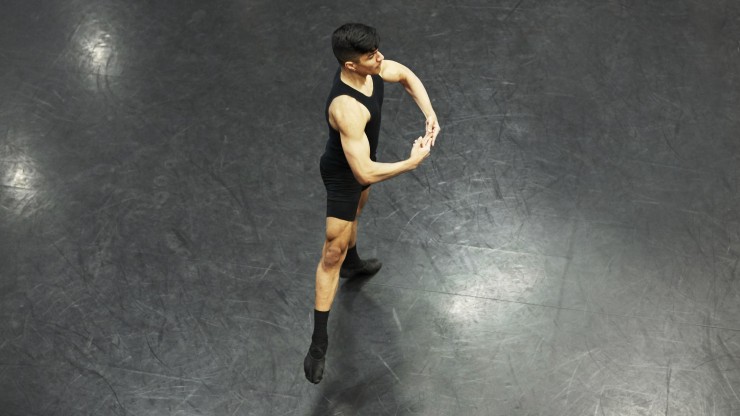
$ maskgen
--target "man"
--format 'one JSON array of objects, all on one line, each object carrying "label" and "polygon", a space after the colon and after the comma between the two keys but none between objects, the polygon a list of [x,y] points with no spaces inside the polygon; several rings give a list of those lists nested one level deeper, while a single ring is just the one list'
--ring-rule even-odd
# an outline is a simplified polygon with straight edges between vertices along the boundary
[{"label": "man", "polygon": [[[377,259],[361,260],[357,253],[357,219],[367,201],[371,184],[378,183],[414,169],[428,156],[440,129],[436,116],[424,86],[416,75],[406,67],[396,62],[385,60],[378,49],[379,39],[374,28],[361,24],[346,24],[336,29],[332,37],[332,49],[340,65],[326,104],[326,116],[329,129],[329,137],[320,165],[322,179],[327,191],[326,237],[320,262],[317,268],[314,320],[314,329],[311,346],[304,360],[305,375],[310,382],[318,383],[322,380],[328,343],[327,324],[329,312],[338,287],[339,277],[347,278],[373,276],[382,266]],[[383,81],[401,83],[426,117],[426,134],[414,142],[408,159],[394,163],[378,163],[376,158],[384,90]]]}]

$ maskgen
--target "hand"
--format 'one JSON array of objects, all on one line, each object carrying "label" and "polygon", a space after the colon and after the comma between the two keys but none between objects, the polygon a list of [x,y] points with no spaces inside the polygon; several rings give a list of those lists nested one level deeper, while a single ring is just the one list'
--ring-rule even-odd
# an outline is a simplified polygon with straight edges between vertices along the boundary
[{"label": "hand", "polygon": [[420,137],[416,139],[412,147],[411,152],[410,159],[414,160],[416,167],[426,158],[430,155],[431,145],[433,139],[431,133],[427,133],[424,137]]},{"label": "hand", "polygon": [[431,146],[434,146],[436,138],[439,133],[441,129],[438,122],[436,115],[432,114],[426,118],[426,133],[427,135],[431,134]]}]

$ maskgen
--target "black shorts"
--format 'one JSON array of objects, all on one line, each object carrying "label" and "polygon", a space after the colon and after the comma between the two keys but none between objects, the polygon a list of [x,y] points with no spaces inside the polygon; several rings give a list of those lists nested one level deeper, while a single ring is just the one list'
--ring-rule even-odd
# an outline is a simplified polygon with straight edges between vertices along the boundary
[{"label": "black shorts", "polygon": [[357,210],[362,192],[371,186],[364,186],[357,181],[352,171],[346,168],[338,168],[329,163],[322,158],[320,165],[321,176],[327,193],[327,204],[326,217],[333,217],[350,222],[355,220]]}]

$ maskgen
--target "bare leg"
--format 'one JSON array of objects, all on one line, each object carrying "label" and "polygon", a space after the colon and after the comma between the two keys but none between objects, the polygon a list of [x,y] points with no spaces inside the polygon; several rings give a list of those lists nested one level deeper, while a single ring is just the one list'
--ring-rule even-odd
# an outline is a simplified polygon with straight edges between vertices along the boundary
[{"label": "bare leg", "polygon": [[361,259],[357,252],[357,224],[370,194],[370,188],[366,188],[360,195],[360,200],[357,204],[357,210],[354,221],[352,223],[352,233],[349,240],[349,248],[340,272],[340,277],[344,278],[363,277],[370,277],[376,274],[384,264],[377,259]]},{"label": "bare leg", "polygon": [[382,263],[376,259],[368,259],[364,260],[359,257],[356,247],[357,243],[357,231],[359,218],[368,200],[370,188],[367,188],[362,192],[358,203],[355,220],[352,223],[352,230],[348,246],[349,248],[345,259],[345,263],[340,271],[341,278],[368,277],[375,275],[382,267]]},{"label": "bare leg", "polygon": [[[336,295],[342,265],[347,255],[348,249],[356,244],[358,218],[367,201],[369,193],[369,187],[360,196],[354,221],[347,221],[332,217],[326,217],[326,236],[321,259],[317,267],[316,276],[315,301],[315,322],[311,345],[304,361],[304,369],[307,379],[314,384],[319,383],[323,377],[326,353],[328,345],[328,335],[326,331],[328,315]],[[353,254],[356,258],[356,250]]]},{"label": "bare leg", "polygon": [[352,230],[352,222],[329,217],[326,220],[326,236],[321,259],[317,267],[315,295],[315,317],[314,332],[312,336],[312,342],[304,361],[304,369],[306,377],[312,383],[319,383],[323,377],[325,358],[328,345],[328,335],[326,331],[328,315],[337,291],[340,269],[346,255]]},{"label": "bare leg", "polygon": [[355,219],[352,224],[352,231],[348,247],[355,247],[357,240],[357,233],[358,221],[363,209],[367,202],[369,197],[370,188],[366,188],[361,194],[360,200],[359,202]]},{"label": "bare leg", "polygon": [[326,238],[322,252],[322,257],[317,268],[316,279],[315,309],[319,311],[326,311],[330,310],[338,287],[339,275],[341,265],[346,255],[353,228],[353,223],[328,216],[326,220]]}]

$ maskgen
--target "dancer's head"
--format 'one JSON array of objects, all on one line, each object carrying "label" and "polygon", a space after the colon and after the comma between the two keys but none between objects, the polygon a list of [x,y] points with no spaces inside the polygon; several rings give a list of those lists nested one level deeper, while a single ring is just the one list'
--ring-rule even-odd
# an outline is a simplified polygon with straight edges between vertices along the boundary
[{"label": "dancer's head", "polygon": [[341,26],[334,31],[332,37],[332,46],[333,52],[340,65],[344,66],[348,63],[358,63],[364,55],[370,54],[378,50],[379,44],[379,38],[375,28],[359,23],[348,23]]}]

